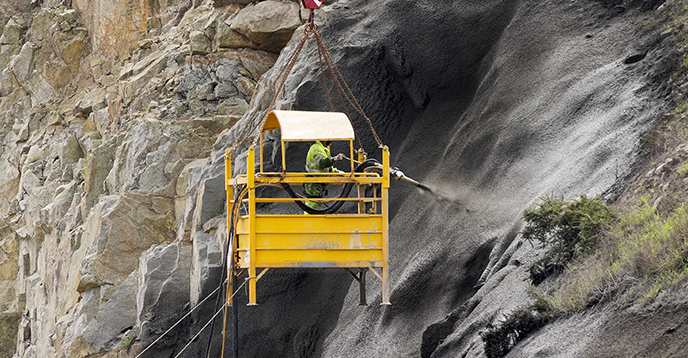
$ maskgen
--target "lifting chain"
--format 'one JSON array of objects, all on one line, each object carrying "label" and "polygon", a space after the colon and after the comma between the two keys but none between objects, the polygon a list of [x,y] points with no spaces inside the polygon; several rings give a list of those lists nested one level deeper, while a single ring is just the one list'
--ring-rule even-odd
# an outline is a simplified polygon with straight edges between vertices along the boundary
[{"label": "lifting chain", "polygon": [[[318,26],[314,23],[312,13],[308,22],[304,27],[304,35],[300,40],[294,51],[289,57],[286,64],[279,73],[257,106],[256,109],[246,121],[230,150],[232,152],[246,141],[250,136],[255,136],[251,146],[255,146],[261,136],[254,135],[256,130],[263,127],[268,115],[268,110],[264,111],[260,120],[257,120],[257,116],[265,101],[278,82],[279,84],[269,104],[266,108],[273,108],[279,94],[283,89],[288,76],[291,72],[308,38],[312,36],[316,39],[321,71],[326,94],[332,111],[335,111],[328,88],[325,73],[326,66],[347,116],[351,120],[347,106],[347,103],[351,106],[364,118],[368,125],[379,148],[382,148],[384,145],[375,130],[371,121],[367,116],[353,94],[351,90],[323,44],[320,36],[317,31]],[[359,136],[356,135],[359,146],[362,148]]]}]

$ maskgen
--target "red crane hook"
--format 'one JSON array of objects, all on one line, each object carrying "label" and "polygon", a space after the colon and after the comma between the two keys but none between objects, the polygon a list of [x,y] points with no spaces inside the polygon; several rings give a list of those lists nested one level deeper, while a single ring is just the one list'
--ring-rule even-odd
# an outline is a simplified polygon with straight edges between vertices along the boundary
[{"label": "red crane hook", "polygon": [[319,9],[322,5],[322,1],[320,0],[302,0],[303,7],[310,10],[310,12],[308,20],[308,27],[313,28],[315,27],[314,20],[314,11],[315,9]]}]

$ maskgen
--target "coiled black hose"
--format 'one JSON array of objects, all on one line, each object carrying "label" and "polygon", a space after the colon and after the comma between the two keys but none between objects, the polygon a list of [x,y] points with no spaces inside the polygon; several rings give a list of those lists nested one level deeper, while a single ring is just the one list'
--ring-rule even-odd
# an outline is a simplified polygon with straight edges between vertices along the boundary
[{"label": "coiled black hose", "polygon": [[[332,214],[339,210],[345,202],[344,200],[337,200],[335,204],[325,209],[315,209],[305,204],[305,201],[294,201],[298,206],[309,214],[318,215]],[[382,166],[376,159],[369,159],[355,166],[354,172],[363,172],[368,168],[374,166]],[[287,183],[281,183],[282,188],[293,198],[297,199],[301,197],[295,193],[292,187]],[[354,183],[345,184],[341,194],[336,198],[340,199],[348,197]]]}]

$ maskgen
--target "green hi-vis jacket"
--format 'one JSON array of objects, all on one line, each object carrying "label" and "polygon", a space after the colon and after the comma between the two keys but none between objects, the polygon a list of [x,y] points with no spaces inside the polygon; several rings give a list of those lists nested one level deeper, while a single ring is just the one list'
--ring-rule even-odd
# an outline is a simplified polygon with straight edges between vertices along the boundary
[{"label": "green hi-vis jacket", "polygon": [[306,161],[305,168],[308,173],[322,173],[335,172],[338,171],[334,168],[332,166],[334,162],[330,155],[329,149],[323,145],[320,141],[316,141],[310,148],[307,155]]}]

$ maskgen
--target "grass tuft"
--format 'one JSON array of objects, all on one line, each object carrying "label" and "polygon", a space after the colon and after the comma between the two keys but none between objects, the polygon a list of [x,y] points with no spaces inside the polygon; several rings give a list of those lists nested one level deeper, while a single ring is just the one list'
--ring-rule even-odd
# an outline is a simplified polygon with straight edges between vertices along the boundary
[{"label": "grass tuft", "polygon": [[639,208],[620,217],[616,223],[605,230],[595,254],[570,267],[566,273],[559,288],[551,293],[550,301],[555,302],[554,309],[561,314],[579,311],[605,301],[626,295],[626,302],[650,303],[660,292],[684,285],[688,280],[688,214],[683,204],[668,214],[660,214],[644,200]]}]

